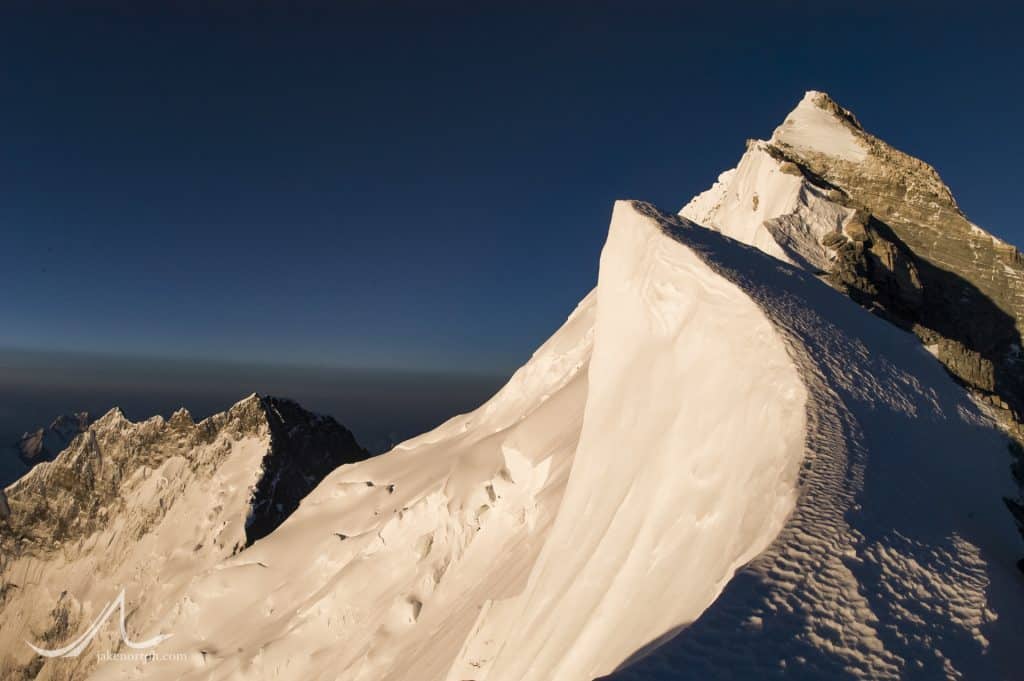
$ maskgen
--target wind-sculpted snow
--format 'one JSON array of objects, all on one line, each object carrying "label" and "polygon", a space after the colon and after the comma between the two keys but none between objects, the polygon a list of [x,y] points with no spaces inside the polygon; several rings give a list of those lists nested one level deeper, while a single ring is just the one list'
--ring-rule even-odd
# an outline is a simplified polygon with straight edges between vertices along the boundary
[{"label": "wind-sculpted snow", "polygon": [[1012,645],[1021,639],[1024,604],[1013,566],[1014,530],[997,497],[1009,459],[1004,440],[914,338],[878,320],[808,274],[744,245],[643,204],[618,202],[602,257],[599,284],[562,327],[489,403],[383,455],[330,474],[277,531],[195,580],[167,617],[163,630],[174,634],[160,652],[181,652],[188,660],[155,665],[109,664],[97,670],[96,678],[234,679],[585,680],[612,673],[622,678],[1005,678],[1013,675]]},{"label": "wind-sculpted snow", "polygon": [[643,206],[642,210],[660,223],[667,235],[690,246],[717,273],[736,284],[760,306],[785,338],[809,394],[807,448],[797,508],[770,549],[745,566],[701,618],[666,645],[614,675],[615,679],[849,678],[854,679],[1015,678],[1020,670],[1018,643],[1024,639],[1024,592],[1014,566],[1015,550],[1012,524],[999,504],[997,491],[1008,488],[1006,442],[914,338],[872,317],[807,274],[739,244]]},{"label": "wind-sculpted snow", "polygon": [[736,286],[711,272],[693,251],[664,235],[658,224],[625,201],[617,205],[601,260],[593,350],[582,432],[560,512],[517,607],[514,622],[485,677],[490,680],[589,679],[612,670],[648,641],[694,619],[712,602],[735,569],[767,547],[793,508],[804,443],[806,393],[780,336],[757,306]]},{"label": "wind-sculpted snow", "polygon": [[[968,223],[934,170],[866,134],[854,117],[822,93],[810,92],[768,141],[752,141],[739,165],[673,217],[639,202],[616,202],[595,289],[496,395],[479,408],[369,460],[343,428],[282,401],[251,398],[197,425],[183,412],[133,425],[114,411],[91,426],[54,462],[42,464],[0,496],[0,640],[2,671],[49,678],[324,681],[546,681],[720,679],[1021,679],[1019,645],[1024,639],[1024,586],[1016,569],[1018,537],[1000,497],[1014,497],[1007,441],[992,418],[999,406],[1013,427],[1020,345],[1020,254]],[[158,641],[159,665],[139,658],[104,662],[33,659],[21,640],[28,632],[44,651],[100,644],[117,653],[119,638],[100,624],[75,637],[123,585],[121,641]],[[869,313],[825,283],[922,337],[952,374],[984,393],[988,407],[980,408],[913,336]]]},{"label": "wind-sculpted snow", "polygon": [[730,237],[754,246],[784,261],[806,267],[810,270],[826,271],[831,268],[835,253],[821,242],[829,235],[838,234],[856,211],[837,203],[829,195],[829,190],[811,183],[795,165],[786,163],[775,157],[769,144],[761,141],[751,141],[737,168],[724,172],[711,188],[695,197],[680,211],[681,215],[701,225],[717,230]]},{"label": "wind-sculpted snow", "polygon": [[566,323],[491,401],[472,413],[454,418],[431,432],[402,444],[386,455],[341,468],[326,478],[278,530],[196,580],[166,621],[175,635],[160,651],[186,653],[188,662],[153,665],[110,664],[97,671],[97,678],[196,679],[444,679],[484,605],[520,593],[557,510],[579,436],[593,334],[594,294],[585,298]]},{"label": "wind-sculpted snow", "polygon": [[687,249],[663,237],[656,225],[624,203],[617,207],[598,285],[563,326],[489,403],[379,457],[340,469],[324,481],[278,531],[195,581],[167,621],[175,635],[161,650],[188,654],[188,664],[105,666],[97,677],[198,678],[384,679],[587,678],[609,671],[665,628],[694,619],[712,601],[735,569],[767,546],[793,507],[803,446],[805,394],[780,338],[762,313],[733,285],[713,275]]}]

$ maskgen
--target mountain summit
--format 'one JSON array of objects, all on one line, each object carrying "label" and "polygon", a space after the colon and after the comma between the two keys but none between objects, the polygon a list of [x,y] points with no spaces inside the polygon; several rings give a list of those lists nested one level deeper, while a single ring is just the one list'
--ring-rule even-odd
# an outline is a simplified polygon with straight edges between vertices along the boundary
[{"label": "mountain summit", "polygon": [[0,448],[0,490],[24,474],[34,466],[42,462],[52,460],[72,442],[77,435],[87,429],[91,419],[89,414],[85,412],[58,415],[49,425],[25,433],[8,448]]},{"label": "mountain summit", "polygon": [[[1006,429],[1016,434],[1017,253],[966,221],[934,170],[867,134],[852,115],[822,93],[810,92],[768,140],[750,142],[739,164],[674,216],[638,200],[615,202],[595,288],[490,401],[378,456],[341,466],[324,477],[285,521],[269,516],[259,541],[248,544],[244,517],[273,511],[254,490],[276,490],[265,464],[268,435],[289,434],[287,411],[252,397],[204,427],[185,417],[130,427],[117,412],[103,417],[67,451],[11,489],[11,526],[30,539],[7,575],[40,575],[37,560],[47,560],[48,582],[3,611],[25,631],[55,646],[71,638],[85,608],[70,594],[89,593],[90,602],[115,602],[119,580],[132,574],[132,637],[164,636],[161,665],[118,660],[74,673],[104,680],[342,679],[357,681],[585,681],[593,679],[999,679],[1019,677],[1024,610],[1017,531],[1000,498],[1015,495]],[[141,462],[129,470],[106,462],[122,449]],[[29,605],[58,602],[52,613]],[[181,531],[152,532],[155,522]]]},{"label": "mountain summit", "polygon": [[853,299],[920,337],[954,376],[983,394],[991,404],[1004,411],[1003,420],[1014,433],[1024,434],[1020,420],[1024,367],[1021,356],[1021,331],[1024,327],[1024,261],[1016,249],[968,221],[934,168],[894,148],[865,131],[855,117],[826,94],[810,90],[767,141],[752,141],[736,168],[723,173],[714,186],[688,203],[679,214],[791,263],[819,273]]},{"label": "mountain summit", "polygon": [[[596,288],[491,401],[379,456],[335,471],[312,492],[288,521],[260,542],[195,579],[175,606],[152,616],[176,634],[165,646],[188,660],[143,670],[149,679],[232,679],[239,673],[279,679],[585,681],[606,675],[623,679],[801,678],[908,679],[1013,677],[1019,667],[1019,642],[1024,636],[1024,593],[1015,564],[1020,541],[999,497],[1013,494],[1004,411],[993,407],[1014,367],[1005,300],[985,296],[1010,278],[1017,253],[966,222],[934,170],[868,135],[852,115],[822,93],[810,92],[768,141],[753,141],[737,166],[675,216],[635,200],[615,203]],[[98,668],[98,679],[142,678],[130,664]],[[934,349],[949,372],[912,337],[890,322],[914,331]],[[968,258],[962,272],[931,260]]]},{"label": "mountain summit", "polygon": [[751,141],[737,168],[722,173],[712,187],[689,202],[679,214],[785,261],[821,275],[826,281],[878,315],[916,334],[952,375],[982,399],[1013,438],[1018,492],[1005,500],[1024,537],[1024,448],[1024,401],[1024,359],[1021,336],[1024,325],[1024,260],[1018,250],[968,221],[934,168],[867,133],[855,116],[824,93],[810,90],[767,141]]}]

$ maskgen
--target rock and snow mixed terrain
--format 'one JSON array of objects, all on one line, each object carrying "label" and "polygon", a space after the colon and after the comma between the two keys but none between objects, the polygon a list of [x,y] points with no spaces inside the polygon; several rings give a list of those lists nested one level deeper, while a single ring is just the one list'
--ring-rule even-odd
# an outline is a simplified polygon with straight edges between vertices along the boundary
[{"label": "rock and snow mixed terrain", "polygon": [[737,167],[722,174],[717,183],[682,208],[681,215],[796,265],[823,273],[830,283],[882,316],[919,336],[959,380],[984,394],[990,404],[1002,410],[1001,421],[1019,438],[1024,438],[1021,395],[1024,384],[1021,335],[1024,325],[1024,259],[1017,250],[969,222],[955,203],[951,192],[931,166],[899,151],[866,132],[854,116],[823,93],[810,91],[767,141],[752,140]]},{"label": "rock and snow mixed terrain", "polygon": [[865,314],[806,273],[780,264],[705,230],[674,227],[671,232],[700,253],[709,267],[741,288],[762,308],[786,343],[808,394],[806,445],[797,506],[770,548],[740,570],[723,592],[693,625],[644,659],[612,676],[617,679],[823,678],[1016,678],[1019,668],[1016,647],[1024,632],[1024,586],[1014,564],[1019,552],[1012,523],[999,502],[999,494],[1012,492],[1006,441],[989,418],[910,335]]},{"label": "rock and snow mixed terrain", "polygon": [[[2,492],[0,531],[0,678],[82,678],[95,663],[95,655],[49,659],[37,656],[26,643],[57,650],[84,630],[124,588],[129,610],[143,612],[177,598],[192,576],[212,567],[276,527],[326,474],[340,465],[367,457],[348,431],[330,419],[311,414],[289,401],[252,395],[226,411],[195,424],[184,409],[165,420],[159,416],[134,424],[115,408],[93,423],[54,460],[42,463]],[[113,621],[91,645],[113,651],[121,643]]]},{"label": "rock and snow mixed terrain", "polygon": [[[984,385],[985,402],[969,395],[915,337],[885,319],[963,350],[938,352],[946,367],[966,382],[1010,371],[1001,325],[969,337],[948,324],[950,279],[937,276],[894,230],[938,229],[918,203],[931,201],[951,221],[933,170],[865,135],[851,115],[819,93],[809,93],[768,142],[753,142],[739,165],[675,217],[640,202],[619,201],[614,210],[596,287],[558,330],[488,403],[378,457],[342,466],[325,477],[294,511],[285,507],[245,546],[240,517],[264,507],[249,500],[259,475],[246,448],[266,452],[266,441],[234,435],[188,444],[177,468],[222,452],[203,482],[172,489],[179,478],[142,467],[135,485],[119,482],[104,488],[138,501],[135,518],[156,511],[133,490],[167,489],[169,512],[191,514],[139,533],[100,521],[82,528],[68,515],[72,534],[57,545],[29,550],[3,578],[32,586],[41,601],[103,606],[126,584],[131,639],[172,634],[157,650],[175,659],[113,661],[90,669],[67,660],[48,662],[49,678],[144,679],[303,679],[487,681],[722,678],[1002,679],[1020,677],[1018,642],[1024,639],[1024,583],[1015,565],[1021,545],[1000,497],[1015,495],[1003,418],[988,398],[1009,384]],[[33,624],[3,603],[5,652],[27,631],[57,645],[85,626],[36,612]],[[75,449],[7,489],[15,519],[24,490]],[[222,548],[184,558],[193,540]],[[112,631],[94,645],[117,651],[119,637]],[[910,205],[903,213],[892,207],[901,191]],[[870,314],[826,283],[881,313]],[[118,546],[113,562],[96,546]],[[979,264],[961,280],[984,279]],[[147,450],[145,438],[134,438],[136,456]]]}]

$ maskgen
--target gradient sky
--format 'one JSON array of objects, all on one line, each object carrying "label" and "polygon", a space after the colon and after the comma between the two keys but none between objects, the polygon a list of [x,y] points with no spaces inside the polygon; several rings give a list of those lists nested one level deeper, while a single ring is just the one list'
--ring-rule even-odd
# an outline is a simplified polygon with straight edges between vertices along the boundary
[{"label": "gradient sky", "polygon": [[518,4],[499,12],[479,4],[339,3],[333,10],[157,10],[148,2],[96,10],[4,8],[0,17],[0,273],[0,347],[249,362],[499,373],[515,368],[556,328],[593,283],[613,199],[638,197],[675,210],[738,160],[747,137],[767,137],[808,88],[826,90],[856,113],[870,131],[937,166],[970,218],[1004,239],[1024,244],[1024,224],[1020,221],[1024,48],[1019,34],[1022,17],[936,3],[863,5],[853,13],[822,7],[829,3],[733,4],[717,12],[670,4],[567,4],[556,9]]}]

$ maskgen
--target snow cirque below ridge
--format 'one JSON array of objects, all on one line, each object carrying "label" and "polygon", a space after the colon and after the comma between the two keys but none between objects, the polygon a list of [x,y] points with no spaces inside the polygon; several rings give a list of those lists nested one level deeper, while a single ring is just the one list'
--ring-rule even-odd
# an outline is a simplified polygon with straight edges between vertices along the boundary
[{"label": "snow cirque below ridge", "polygon": [[799,676],[810,678],[985,678],[1011,675],[1014,642],[1024,638],[1024,603],[1013,565],[1016,533],[999,500],[1009,459],[1002,437],[913,337],[883,323],[801,270],[643,203],[617,202],[596,286],[561,327],[488,403],[378,457],[338,469],[322,482],[275,532],[191,581],[183,597],[165,609],[134,613],[131,625],[146,633],[174,633],[158,651],[184,653],[188,661],[114,662],[97,668],[94,678],[477,681],[586,680],[614,672],[628,679]]}]

